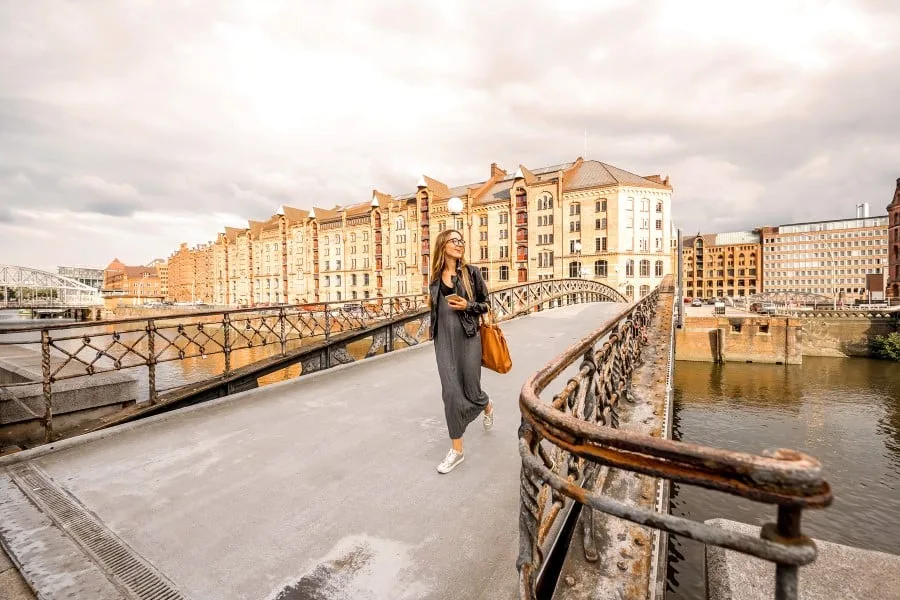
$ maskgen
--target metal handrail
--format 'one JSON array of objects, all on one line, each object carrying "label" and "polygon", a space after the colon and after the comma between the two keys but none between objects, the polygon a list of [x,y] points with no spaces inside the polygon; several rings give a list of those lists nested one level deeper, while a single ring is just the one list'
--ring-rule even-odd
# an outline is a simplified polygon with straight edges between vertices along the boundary
[{"label": "metal handrail", "polygon": [[[641,363],[642,350],[658,304],[667,300],[658,288],[559,355],[526,381],[519,396],[522,416],[519,445],[522,462],[520,520],[520,553],[518,560],[520,598],[534,599],[538,574],[544,563],[543,547],[547,536],[567,500],[646,526],[776,562],[776,599],[797,599],[797,567],[815,561],[816,545],[799,531],[803,508],[824,508],[833,501],[819,461],[799,452],[783,449],[756,455],[646,436],[618,430],[618,408],[621,401],[630,402],[632,373]],[[715,490],[778,506],[778,523],[764,526],[759,538],[731,532],[693,520],[629,505],[598,493],[592,489],[601,465]],[[560,373],[580,359],[579,370],[547,404],[539,395]],[[664,281],[665,291],[671,294],[671,283]]]},{"label": "metal handrail", "polygon": [[[345,301],[335,301],[296,306],[259,307],[166,314],[149,317],[132,317],[114,320],[31,326],[0,330],[0,345],[37,345],[41,354],[43,413],[41,418],[47,442],[53,440],[53,387],[57,382],[135,368],[146,368],[150,404],[157,404],[163,391],[157,384],[157,367],[163,363],[224,354],[224,367],[220,377],[228,377],[233,373],[232,354],[238,350],[274,346],[283,357],[298,344],[315,338],[330,343],[338,333],[361,332],[415,316],[427,316],[427,297],[421,294]],[[563,279],[535,282],[497,290],[489,295],[491,307],[499,321],[554,305],[582,302],[615,301],[621,298],[612,288],[589,280]],[[16,337],[28,332],[40,334],[40,340],[23,341]],[[37,385],[33,382],[2,384],[0,389]]]}]

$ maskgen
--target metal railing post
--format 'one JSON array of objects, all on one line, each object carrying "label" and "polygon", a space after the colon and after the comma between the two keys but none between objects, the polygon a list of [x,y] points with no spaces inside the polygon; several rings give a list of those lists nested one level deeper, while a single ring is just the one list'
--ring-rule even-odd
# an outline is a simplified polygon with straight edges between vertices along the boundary
[{"label": "metal railing post", "polygon": [[325,319],[324,336],[326,341],[328,341],[330,337],[330,311],[326,303],[324,306]]},{"label": "metal railing post", "polygon": [[157,362],[155,352],[155,338],[156,328],[155,321],[151,319],[147,323],[146,330],[148,338],[147,344],[148,354],[147,364],[148,366],[148,377],[149,399],[152,405],[158,403],[158,393],[156,383],[156,366]]},{"label": "metal railing post", "polygon": [[42,381],[44,408],[43,425],[45,429],[45,441],[49,443],[53,439],[52,418],[52,398],[51,375],[50,348],[50,336],[48,331],[45,329],[41,331]]},{"label": "metal railing post", "polygon": [[231,326],[230,313],[224,311],[222,323],[223,331],[223,349],[224,361],[223,376],[228,377],[231,373],[231,354],[230,333]]},{"label": "metal railing post", "polygon": [[280,335],[281,354],[283,357],[286,353],[286,319],[285,310],[283,307],[279,309]]}]

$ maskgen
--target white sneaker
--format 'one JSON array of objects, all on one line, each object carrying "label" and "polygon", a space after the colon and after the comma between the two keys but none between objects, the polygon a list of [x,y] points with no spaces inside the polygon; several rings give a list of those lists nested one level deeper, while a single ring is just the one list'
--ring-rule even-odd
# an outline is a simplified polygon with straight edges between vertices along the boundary
[{"label": "white sneaker", "polygon": [[465,460],[464,452],[459,453],[452,449],[451,449],[441,463],[437,467],[437,472],[444,474],[448,473],[454,469],[458,465]]},{"label": "white sneaker", "polygon": [[483,425],[484,431],[489,431],[492,429],[494,420],[494,409],[492,401],[489,404],[491,410],[490,414],[484,413],[483,420]]}]

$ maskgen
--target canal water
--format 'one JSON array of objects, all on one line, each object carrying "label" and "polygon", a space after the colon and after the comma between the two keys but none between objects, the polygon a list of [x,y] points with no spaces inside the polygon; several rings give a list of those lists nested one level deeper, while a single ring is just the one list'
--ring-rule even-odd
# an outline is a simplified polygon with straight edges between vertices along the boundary
[{"label": "canal water", "polygon": [[[721,365],[706,363],[678,362],[675,368],[674,435],[676,439],[759,454],[765,448],[787,447],[808,453],[821,461],[836,500],[828,509],[804,511],[803,532],[817,539],[900,555],[900,364],[872,359],[803,357],[803,364],[790,366],[732,363]],[[776,508],[708,490],[674,485],[671,503],[672,513],[698,520],[720,517],[758,525],[775,520]],[[668,600],[693,600],[705,598],[703,545],[689,539],[672,537],[669,550]]]}]

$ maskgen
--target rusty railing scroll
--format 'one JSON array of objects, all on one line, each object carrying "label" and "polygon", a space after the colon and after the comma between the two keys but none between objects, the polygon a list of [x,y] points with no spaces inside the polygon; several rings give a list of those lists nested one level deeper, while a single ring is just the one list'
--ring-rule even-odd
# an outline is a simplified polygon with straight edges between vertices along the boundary
[{"label": "rusty railing scroll", "polygon": [[[793,450],[780,449],[755,455],[635,434],[618,429],[618,409],[621,402],[630,402],[630,376],[641,363],[642,350],[661,295],[659,287],[557,357],[526,381],[519,396],[522,419],[519,435],[519,447],[522,460],[520,498],[519,596],[524,600],[535,599],[549,538],[558,517],[571,500],[581,504],[587,511],[596,510],[642,525],[746,554],[776,563],[776,600],[795,600],[798,596],[798,567],[815,561],[816,545],[800,531],[801,515],[804,508],[825,508],[833,499],[818,460]],[[602,466],[706,488],[777,506],[777,522],[763,527],[759,538],[732,532],[704,523],[631,505],[593,491]],[[544,389],[569,367],[581,361],[577,371],[548,403],[540,397]],[[597,549],[592,547],[593,536],[585,536],[585,556],[588,561],[597,561]]]}]

